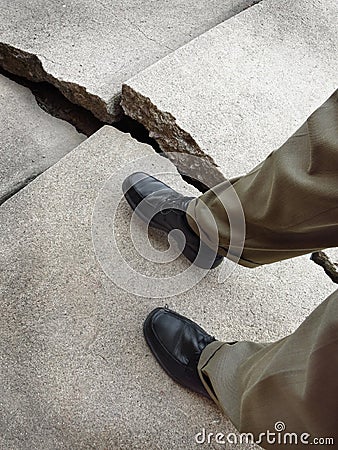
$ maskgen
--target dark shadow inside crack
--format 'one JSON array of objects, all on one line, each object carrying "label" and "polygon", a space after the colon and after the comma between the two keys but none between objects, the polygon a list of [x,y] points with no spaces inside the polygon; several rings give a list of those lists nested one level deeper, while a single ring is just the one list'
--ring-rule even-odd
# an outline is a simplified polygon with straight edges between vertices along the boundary
[{"label": "dark shadow inside crack", "polygon": [[[124,114],[119,121],[112,124],[101,121],[91,113],[92,112],[81,106],[74,104],[68,99],[54,86],[47,82],[35,82],[28,79],[11,73],[0,67],[0,74],[29,89],[34,96],[39,107],[52,116],[66,121],[75,127],[77,131],[88,137],[92,135],[105,125],[111,126],[124,133],[129,133],[133,138],[139,142],[150,145],[154,151],[164,157],[167,157],[160,147],[156,140],[149,136],[149,131],[140,123]],[[183,173],[179,173],[187,183],[192,185],[202,192],[208,190],[207,186]]]},{"label": "dark shadow inside crack", "polygon": [[84,134],[88,137],[95,133],[100,128],[105,124],[94,116],[91,112],[82,107],[71,102],[54,86],[47,82],[34,82],[6,71],[2,68],[0,68],[0,74],[29,89],[34,96],[39,107],[49,114],[55,117],[66,121],[73,125],[77,131]]}]

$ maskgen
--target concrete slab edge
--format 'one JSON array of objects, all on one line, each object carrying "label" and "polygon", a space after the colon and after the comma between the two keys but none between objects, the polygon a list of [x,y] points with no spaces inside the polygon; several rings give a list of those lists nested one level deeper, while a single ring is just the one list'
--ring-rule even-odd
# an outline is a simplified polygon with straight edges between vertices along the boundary
[{"label": "concrete slab edge", "polygon": [[[210,187],[214,186],[224,181],[225,177],[211,156],[207,155],[193,137],[179,126],[174,116],[169,112],[165,112],[160,110],[153,104],[149,98],[144,96],[126,83],[122,87],[122,95],[121,106],[126,114],[140,123],[149,131],[149,136],[157,141],[161,149],[175,165],[180,172],[189,176],[194,175],[195,180],[200,182]],[[188,157],[190,155],[198,156],[198,159]],[[193,168],[191,164],[195,164]]]},{"label": "concrete slab edge", "polygon": [[120,119],[122,111],[119,105],[120,101],[120,95],[114,95],[108,104],[98,96],[87,91],[86,88],[75,83],[58,79],[46,72],[41,61],[37,55],[25,51],[11,46],[3,42],[0,45],[0,66],[7,71],[16,75],[24,77],[32,81],[39,82],[46,82],[50,83],[54,86],[68,99],[72,102],[81,106],[89,110],[100,120],[107,123],[112,123]]},{"label": "concrete slab edge", "polygon": [[18,182],[17,183],[13,183],[5,193],[0,191],[0,206],[4,204],[10,198],[15,195],[21,190],[29,184],[36,178],[41,175],[44,171],[40,172],[36,172],[22,179]]}]

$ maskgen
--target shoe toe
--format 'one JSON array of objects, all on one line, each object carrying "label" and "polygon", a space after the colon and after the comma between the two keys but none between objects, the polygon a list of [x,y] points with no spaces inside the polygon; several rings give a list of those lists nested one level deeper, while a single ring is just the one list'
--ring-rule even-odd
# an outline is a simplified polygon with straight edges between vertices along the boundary
[{"label": "shoe toe", "polygon": [[190,227],[187,221],[185,212],[190,202],[195,197],[187,197],[178,193],[161,181],[143,172],[135,172],[127,177],[123,183],[122,188],[125,198],[131,207],[140,218],[150,226],[159,229],[168,233],[173,230],[178,229],[183,232],[185,239],[182,243],[181,234],[176,234],[180,249],[184,248],[182,252],[194,265],[207,270],[215,268],[223,262],[223,257],[217,254],[217,249],[210,249],[207,245],[200,241],[200,239]]},{"label": "shoe toe", "polygon": [[144,335],[147,343],[158,362],[171,378],[186,387],[207,397],[209,396],[200,379],[197,370],[197,363],[199,355],[202,350],[199,345],[200,337],[205,335],[208,343],[215,339],[205,333],[198,325],[170,310],[163,308],[157,308],[150,313],[144,323]]},{"label": "shoe toe", "polygon": [[159,345],[160,345],[167,351],[173,355],[175,351],[175,347],[178,340],[182,331],[182,322],[177,318],[169,314],[164,310],[159,310],[152,316],[152,328],[154,335],[158,341]]},{"label": "shoe toe", "polygon": [[149,175],[143,172],[135,172],[127,177],[123,182],[122,185],[122,190],[124,195],[129,191],[132,189],[134,190],[136,185],[150,177]]}]

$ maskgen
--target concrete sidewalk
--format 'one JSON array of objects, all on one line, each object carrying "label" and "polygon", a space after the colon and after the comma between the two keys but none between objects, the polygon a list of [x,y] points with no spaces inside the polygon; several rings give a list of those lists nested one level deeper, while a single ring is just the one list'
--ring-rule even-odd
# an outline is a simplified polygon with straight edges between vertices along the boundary
[{"label": "concrete sidewalk", "polygon": [[[21,450],[83,449],[190,449],[202,447],[194,441],[200,431],[229,433],[235,431],[230,423],[212,403],[176,385],[160,368],[151,355],[143,340],[141,323],[154,307],[166,304],[196,321],[221,340],[249,339],[267,341],[278,339],[293,331],[301,322],[334,288],[321,269],[311,262],[308,256],[253,270],[238,267],[220,284],[218,280],[222,267],[208,274],[198,282],[199,270],[189,270],[189,264],[182,258],[163,264],[153,263],[141,257],[131,241],[132,236],[141,245],[147,237],[139,221],[130,229],[130,209],[121,198],[121,179],[132,170],[145,170],[160,177],[184,193],[196,195],[196,190],[184,183],[170,162],[154,153],[152,149],[109,127],[104,127],[0,207],[0,294],[1,298],[0,333],[0,448]],[[166,245],[162,235],[154,232],[149,237],[156,249],[165,250]],[[129,270],[121,274],[128,283],[124,290],[118,286],[122,267],[121,261],[129,264]],[[169,280],[172,297],[163,298],[164,292],[160,287]],[[151,294],[144,298],[133,293],[135,286],[142,292],[146,287]],[[188,279],[193,283],[186,292],[183,286]],[[239,445],[228,448],[243,450],[251,446]],[[118,250],[113,247],[113,236],[117,238]],[[140,282],[140,273],[150,277]],[[207,448],[220,448],[215,442]],[[179,283],[174,277],[183,273]],[[93,238],[97,245],[94,251]]]}]

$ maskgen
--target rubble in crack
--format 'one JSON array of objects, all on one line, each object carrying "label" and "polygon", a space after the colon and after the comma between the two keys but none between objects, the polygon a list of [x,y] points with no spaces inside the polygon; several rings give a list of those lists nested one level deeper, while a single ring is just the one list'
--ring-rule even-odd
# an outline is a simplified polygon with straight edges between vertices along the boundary
[{"label": "rubble in crack", "polygon": [[338,248],[331,248],[323,251],[316,252],[311,255],[311,259],[317,264],[322,267],[327,276],[334,282],[338,284]]}]

